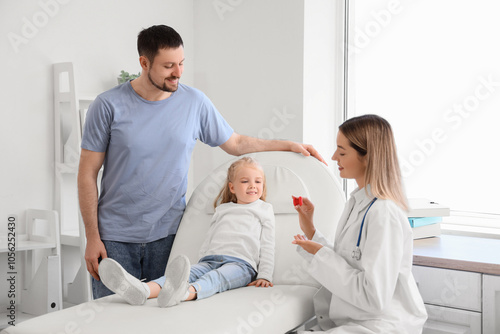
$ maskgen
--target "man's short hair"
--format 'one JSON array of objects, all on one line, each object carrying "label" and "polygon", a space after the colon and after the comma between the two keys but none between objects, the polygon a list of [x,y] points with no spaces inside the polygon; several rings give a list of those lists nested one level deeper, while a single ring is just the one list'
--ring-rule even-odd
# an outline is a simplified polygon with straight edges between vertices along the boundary
[{"label": "man's short hair", "polygon": [[141,31],[138,36],[137,45],[139,56],[145,56],[152,63],[159,50],[162,49],[177,48],[183,45],[183,41],[180,35],[171,27],[164,25],[155,25]]}]

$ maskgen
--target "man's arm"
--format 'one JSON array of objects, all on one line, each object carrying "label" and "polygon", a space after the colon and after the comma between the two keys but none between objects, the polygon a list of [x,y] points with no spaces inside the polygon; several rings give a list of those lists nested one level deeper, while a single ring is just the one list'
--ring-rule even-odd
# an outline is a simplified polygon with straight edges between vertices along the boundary
[{"label": "man's arm", "polygon": [[80,208],[85,227],[87,242],[85,256],[88,271],[95,279],[99,280],[98,269],[98,261],[99,257],[106,258],[107,256],[106,250],[100,238],[98,227],[98,216],[97,212],[98,194],[97,181],[98,173],[104,161],[105,152],[95,152],[84,149],[82,149],[80,160],[78,176],[78,191]]},{"label": "man's arm", "polygon": [[248,153],[267,151],[290,151],[303,154],[305,156],[311,155],[326,165],[325,161],[312,145],[297,143],[297,142],[281,140],[267,140],[241,135],[234,132],[226,142],[220,146],[226,153],[237,156]]}]

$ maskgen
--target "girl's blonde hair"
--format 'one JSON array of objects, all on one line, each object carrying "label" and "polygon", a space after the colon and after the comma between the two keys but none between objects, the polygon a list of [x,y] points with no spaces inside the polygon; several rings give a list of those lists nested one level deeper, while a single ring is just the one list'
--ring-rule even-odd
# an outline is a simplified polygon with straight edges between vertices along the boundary
[{"label": "girl's blonde hair", "polygon": [[244,157],[232,163],[228,169],[227,176],[224,185],[216,198],[214,202],[214,208],[221,204],[232,202],[237,204],[237,199],[235,194],[231,193],[229,187],[229,183],[234,181],[237,172],[240,168],[244,166],[254,168],[259,170],[262,172],[263,182],[263,190],[260,199],[265,201],[266,195],[266,181],[264,172],[260,164],[254,159],[250,157]]},{"label": "girl's blonde hair", "polygon": [[385,119],[377,115],[370,114],[352,118],[344,122],[339,128],[343,135],[350,141],[350,145],[362,156],[366,156],[367,167],[365,173],[365,184],[370,184],[373,195],[379,198],[392,200],[405,211],[409,210],[406,196],[403,189],[401,173],[398,161],[395,142],[391,126]]}]

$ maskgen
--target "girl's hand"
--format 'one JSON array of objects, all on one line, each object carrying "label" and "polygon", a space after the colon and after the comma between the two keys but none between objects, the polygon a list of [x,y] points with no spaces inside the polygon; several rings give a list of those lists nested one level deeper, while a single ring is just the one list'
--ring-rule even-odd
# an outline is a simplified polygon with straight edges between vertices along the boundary
[{"label": "girl's hand", "polygon": [[270,282],[264,279],[258,279],[248,284],[247,286],[265,287],[273,287],[273,284]]},{"label": "girl's hand", "polygon": [[306,251],[311,254],[315,255],[315,254],[324,246],[316,242],[308,240],[302,235],[297,235],[293,238],[296,239],[291,242],[294,244],[296,244],[303,248]]},{"label": "girl's hand", "polygon": [[308,239],[312,239],[314,235],[315,231],[313,220],[314,210],[314,206],[309,199],[304,197],[302,206],[297,205],[295,208],[298,213],[299,217],[299,221],[300,227]]}]

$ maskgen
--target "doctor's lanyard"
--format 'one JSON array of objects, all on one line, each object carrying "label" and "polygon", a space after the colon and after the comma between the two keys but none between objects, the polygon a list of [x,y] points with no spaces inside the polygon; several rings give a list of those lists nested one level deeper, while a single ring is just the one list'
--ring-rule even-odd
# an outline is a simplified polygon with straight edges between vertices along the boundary
[{"label": "doctor's lanyard", "polygon": [[361,224],[358,238],[357,243],[355,248],[352,252],[352,258],[358,260],[358,262],[361,258],[361,251],[359,247],[362,233],[363,227],[365,220],[367,214],[373,203],[378,199],[375,197],[370,204],[363,217],[362,222]]}]

